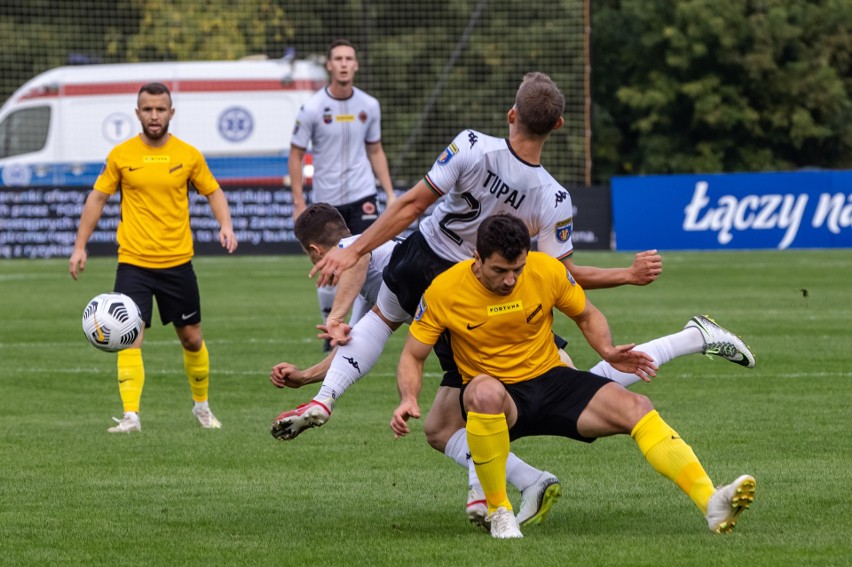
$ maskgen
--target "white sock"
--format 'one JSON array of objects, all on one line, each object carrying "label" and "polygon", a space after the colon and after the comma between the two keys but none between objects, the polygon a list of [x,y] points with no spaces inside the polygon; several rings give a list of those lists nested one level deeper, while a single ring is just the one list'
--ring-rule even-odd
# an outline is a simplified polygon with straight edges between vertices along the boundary
[{"label": "white sock", "polygon": [[[480,486],[469,451],[465,429],[459,429],[449,440],[445,448],[445,455],[453,460],[459,465],[468,469],[469,477],[469,486]],[[521,491],[533,484],[538,478],[542,471],[535,469],[517,457],[514,453],[510,453],[507,462],[507,481]]]},{"label": "white sock", "polygon": [[444,454],[462,467],[468,468],[468,463],[470,459],[466,437],[466,428],[461,428],[453,434],[446,444]]},{"label": "white sock", "polygon": [[329,399],[336,400],[352,385],[370,371],[380,356],[386,343],[393,331],[374,312],[370,311],[354,326],[350,332],[351,339],[347,344],[339,346],[334,358],[318,393],[313,399],[325,404]]},{"label": "white sock", "polygon": [[[671,335],[664,336],[636,346],[635,350],[644,352],[652,356],[655,364],[659,367],[675,358],[689,354],[702,353],[705,345],[701,331],[691,327]],[[621,372],[612,367],[608,362],[601,361],[592,368],[590,372],[613,380],[626,387],[636,383],[641,380],[637,375]]]},{"label": "white sock", "polygon": [[209,410],[209,407],[208,400],[206,400],[202,402],[194,402],[194,407],[197,409],[205,409]]},{"label": "white sock", "polygon": [[336,293],[336,286],[323,286],[317,288],[317,294],[321,315],[321,321],[324,325],[332,309]]}]

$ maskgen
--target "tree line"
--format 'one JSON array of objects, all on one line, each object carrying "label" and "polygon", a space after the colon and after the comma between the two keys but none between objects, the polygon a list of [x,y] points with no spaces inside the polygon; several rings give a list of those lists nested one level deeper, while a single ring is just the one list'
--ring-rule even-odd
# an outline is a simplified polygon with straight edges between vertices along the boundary
[{"label": "tree line", "polygon": [[[37,73],[67,63],[72,53],[103,62],[211,59],[232,59],[259,53],[278,58],[290,47],[300,56],[323,53],[330,38],[349,37],[362,47],[362,67],[358,83],[382,101],[385,145],[390,158],[405,175],[420,175],[445,143],[462,127],[475,127],[498,135],[505,131],[505,113],[524,71],[546,70],[567,90],[580,93],[585,63],[582,51],[584,0],[449,0],[435,4],[408,3],[404,6],[394,0],[314,0],[308,5],[290,0],[94,0],[9,0],[0,14],[0,37],[6,38],[0,54],[0,101]],[[852,168],[852,3],[847,0],[590,0],[593,180],[604,183],[611,175],[788,170],[808,167],[838,169]],[[566,117],[574,134],[554,136],[551,152],[576,156],[583,152],[583,111],[570,107]],[[410,134],[424,121],[431,125],[414,141]],[[449,55],[455,49],[461,50],[454,61]]]}]

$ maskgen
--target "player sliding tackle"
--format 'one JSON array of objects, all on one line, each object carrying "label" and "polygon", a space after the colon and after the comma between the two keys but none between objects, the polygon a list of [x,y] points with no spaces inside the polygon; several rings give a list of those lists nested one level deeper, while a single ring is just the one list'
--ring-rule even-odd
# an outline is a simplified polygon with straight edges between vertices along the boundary
[{"label": "player sliding tackle", "polygon": [[523,538],[506,491],[506,469],[511,439],[540,435],[557,435],[585,442],[616,434],[630,434],[654,470],[676,483],[705,515],[710,529],[717,533],[731,532],[740,513],[754,501],[756,479],[744,474],[729,485],[714,490],[712,482],[688,444],[657,414],[648,398],[638,395],[603,377],[567,367],[561,361],[551,337],[554,308],[573,319],[591,346],[618,370],[644,376],[653,375],[657,369],[652,357],[627,345],[614,346],[605,316],[589,302],[580,286],[558,261],[539,252],[531,252],[528,229],[519,218],[503,213],[486,219],[480,226],[474,259],[462,262],[436,277],[423,296],[400,360],[398,372],[400,403],[389,424],[397,437],[409,434],[407,420],[421,416],[418,404],[425,358],[445,331],[453,336],[453,350],[463,381],[461,401],[466,415],[466,434],[472,460],[486,496],[491,535],[496,538]]}]

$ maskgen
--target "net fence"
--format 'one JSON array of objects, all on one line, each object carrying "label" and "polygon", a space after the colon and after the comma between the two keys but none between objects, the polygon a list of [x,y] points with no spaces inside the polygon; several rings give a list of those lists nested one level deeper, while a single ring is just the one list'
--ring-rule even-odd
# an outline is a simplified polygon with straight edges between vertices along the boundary
[{"label": "net fence", "polygon": [[[448,142],[462,129],[471,128],[495,135],[507,135],[506,115],[524,72],[541,70],[553,77],[566,96],[565,128],[551,137],[543,160],[552,174],[564,184],[585,185],[590,180],[588,77],[588,0],[449,0],[439,3],[399,2],[395,0],[315,0],[310,3],[282,0],[5,0],[0,11],[0,37],[4,38],[0,59],[0,101],[5,101],[28,80],[52,68],[73,65],[175,61],[231,61],[245,58],[313,62],[321,70],[328,42],[344,36],[357,45],[361,67],[355,84],[379,99],[382,106],[383,143],[396,187],[407,188],[423,175]],[[46,121],[0,125],[0,142],[6,146],[13,135],[36,138]],[[82,129],[76,144],[90,143]],[[140,66],[139,83],[148,81]],[[133,99],[129,99],[127,113],[132,117]],[[281,140],[289,140],[289,132],[282,132]],[[200,122],[182,128],[201,128]],[[179,95],[174,106],[181,112]],[[282,142],[282,157],[288,151]]]}]

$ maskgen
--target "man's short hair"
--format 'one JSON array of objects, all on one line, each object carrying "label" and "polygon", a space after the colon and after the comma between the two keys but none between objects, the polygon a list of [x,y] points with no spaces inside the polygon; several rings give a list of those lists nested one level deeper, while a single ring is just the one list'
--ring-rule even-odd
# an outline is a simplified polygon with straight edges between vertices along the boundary
[{"label": "man's short hair", "polygon": [[172,99],[171,94],[169,88],[165,84],[158,82],[151,82],[143,85],[139,90],[137,96],[137,100],[140,95],[144,92],[153,95],[158,95],[165,94],[168,96],[170,105],[171,107]]},{"label": "man's short hair", "polygon": [[479,226],[477,233],[476,249],[481,260],[484,261],[496,252],[503,256],[506,260],[513,261],[530,250],[531,242],[528,228],[520,218],[506,213],[500,213],[486,218]]},{"label": "man's short hair", "polygon": [[528,133],[538,135],[548,135],[556,126],[557,122],[564,112],[565,104],[565,97],[553,81],[546,74],[539,72],[530,72],[525,75],[516,95],[515,107],[521,125]]},{"label": "man's short hair", "polygon": [[303,248],[307,249],[312,243],[328,247],[334,246],[343,238],[351,234],[340,212],[334,207],[326,203],[316,203],[309,206],[296,220],[294,224],[294,233]]},{"label": "man's short hair", "polygon": [[327,54],[327,59],[331,59],[332,50],[338,47],[342,46],[351,47],[355,51],[357,57],[357,49],[353,43],[347,39],[340,38],[331,42],[328,49]]}]

